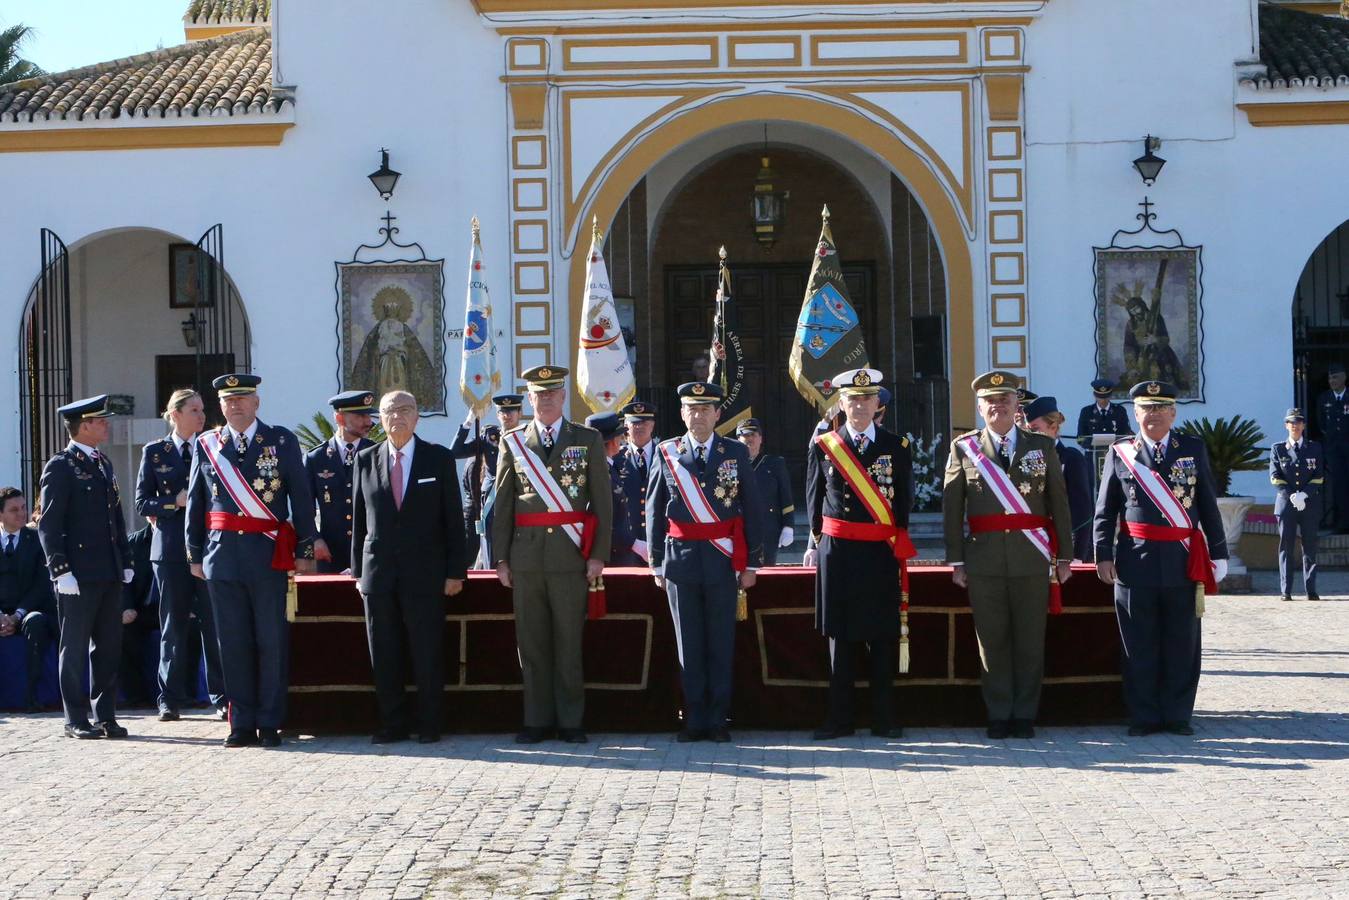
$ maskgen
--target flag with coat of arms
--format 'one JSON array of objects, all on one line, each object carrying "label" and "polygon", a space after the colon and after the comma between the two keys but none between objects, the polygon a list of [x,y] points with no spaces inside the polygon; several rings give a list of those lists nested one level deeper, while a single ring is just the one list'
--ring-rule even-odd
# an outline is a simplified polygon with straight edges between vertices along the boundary
[{"label": "flag with coat of arms", "polygon": [[501,380],[497,367],[496,350],[492,332],[492,307],[486,279],[486,270],[480,238],[480,222],[475,216],[471,221],[472,241],[463,340],[460,380],[461,397],[476,417],[482,417],[491,403],[491,397],[500,390]]},{"label": "flag with coat of arms", "polygon": [[606,266],[601,250],[602,241],[596,221],[592,229],[592,239],[586,273],[587,296],[580,328],[576,381],[578,389],[593,413],[613,412],[625,405],[635,396],[636,390],[634,377],[620,323],[617,316]]}]

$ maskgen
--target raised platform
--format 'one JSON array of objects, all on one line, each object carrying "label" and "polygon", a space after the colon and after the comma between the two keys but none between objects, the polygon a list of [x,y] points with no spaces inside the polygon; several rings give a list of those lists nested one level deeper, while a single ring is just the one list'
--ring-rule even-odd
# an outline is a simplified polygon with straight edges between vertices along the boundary
[{"label": "raised platform", "polygon": [[[645,569],[612,569],[605,572],[609,616],[586,624],[585,657],[587,688],[586,728],[607,732],[675,730],[681,701],[675,641],[666,599]],[[824,721],[827,689],[827,642],[814,628],[814,570],[784,566],[760,571],[758,584],[749,591],[749,619],[737,625],[733,726],[756,728],[810,728]],[[343,576],[311,576],[298,578],[298,608],[292,631],[290,706],[287,727],[313,732],[364,732],[374,730],[375,705],[362,608],[354,582]],[[975,725],[985,721],[979,686],[980,662],[967,598],[951,581],[950,567],[932,566],[912,570],[910,615],[912,672],[897,677],[897,708],[903,725]],[[461,731],[513,731],[521,725],[521,685],[509,592],[489,572],[475,572],[462,595],[446,601],[446,722]],[[1110,589],[1096,579],[1093,567],[1081,566],[1064,588],[1064,614],[1049,618],[1045,685],[1040,720],[1047,725],[1112,720],[1123,716],[1117,627]],[[865,697],[857,698],[860,715],[868,708]]]}]

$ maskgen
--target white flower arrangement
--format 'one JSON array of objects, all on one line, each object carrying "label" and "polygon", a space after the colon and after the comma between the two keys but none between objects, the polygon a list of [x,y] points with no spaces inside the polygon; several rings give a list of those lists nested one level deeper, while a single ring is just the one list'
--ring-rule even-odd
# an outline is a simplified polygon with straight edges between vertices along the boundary
[{"label": "white flower arrangement", "polygon": [[945,464],[946,446],[940,433],[927,441],[910,433],[906,435],[910,443],[913,471],[914,497],[913,511],[918,512],[936,511],[940,508]]}]

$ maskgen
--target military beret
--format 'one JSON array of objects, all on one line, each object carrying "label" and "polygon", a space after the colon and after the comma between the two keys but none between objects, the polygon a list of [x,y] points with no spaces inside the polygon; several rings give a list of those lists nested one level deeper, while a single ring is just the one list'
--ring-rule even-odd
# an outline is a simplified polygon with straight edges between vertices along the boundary
[{"label": "military beret", "polygon": [[1059,411],[1055,396],[1039,396],[1026,405],[1024,411],[1027,422]]},{"label": "military beret", "polygon": [[358,390],[344,392],[329,398],[329,404],[338,412],[373,414],[377,411],[374,394],[366,391]]},{"label": "military beret", "polygon": [[865,367],[845,371],[832,378],[832,384],[841,395],[876,395],[880,393],[883,376],[879,370]]},{"label": "military beret", "polygon": [[882,408],[888,407],[893,398],[891,391],[885,387],[881,387],[879,394],[879,406]]},{"label": "military beret", "polygon": [[114,414],[107,408],[108,394],[101,394],[94,397],[79,400],[63,405],[57,409],[58,414],[68,421],[91,418],[100,418],[109,417]]},{"label": "military beret", "polygon": [[713,404],[720,403],[724,395],[723,389],[719,385],[708,382],[696,381],[682,384],[678,387],[677,392],[682,404],[690,405]]},{"label": "military beret", "polygon": [[762,433],[762,427],[759,419],[751,417],[744,420],[737,425],[735,430],[737,435],[745,433]]},{"label": "military beret", "polygon": [[1101,378],[1093,380],[1090,384],[1094,394],[1099,397],[1109,397],[1113,392],[1117,383],[1109,379]]},{"label": "military beret", "polygon": [[492,401],[499,410],[521,410],[523,403],[523,396],[518,394],[502,394],[492,397]]},{"label": "military beret", "polygon": [[262,380],[260,376],[244,373],[232,373],[215,378],[212,382],[212,386],[220,397],[250,394],[255,393]]},{"label": "military beret", "polygon": [[609,440],[615,437],[626,433],[626,427],[618,413],[606,412],[591,415],[585,418],[585,426],[596,429],[604,440]]},{"label": "military beret", "polygon": [[650,418],[654,418],[656,412],[656,408],[653,404],[643,401],[633,401],[621,408],[619,412],[629,420]]},{"label": "military beret", "polygon": [[1175,387],[1169,383],[1153,380],[1138,383],[1130,389],[1129,395],[1137,405],[1174,405],[1177,394]]},{"label": "military beret", "polygon": [[1305,417],[1299,408],[1289,408],[1284,418],[1284,422],[1305,422]]},{"label": "military beret", "polygon": [[529,368],[522,372],[520,376],[528,385],[531,389],[544,390],[550,390],[561,387],[570,371],[566,367],[551,365],[543,365]]},{"label": "military beret", "polygon": [[1019,379],[1014,375],[1008,372],[995,370],[980,375],[972,381],[971,387],[976,393],[976,397],[981,398],[1006,393],[1018,393]]}]

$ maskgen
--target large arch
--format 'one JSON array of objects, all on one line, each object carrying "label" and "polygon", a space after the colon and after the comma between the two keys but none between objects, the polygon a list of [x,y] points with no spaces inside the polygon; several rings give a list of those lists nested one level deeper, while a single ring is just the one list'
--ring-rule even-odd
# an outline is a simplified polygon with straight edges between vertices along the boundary
[{"label": "large arch", "polygon": [[[632,188],[658,161],[684,143],[715,130],[744,121],[787,121],[811,125],[839,134],[871,152],[903,180],[922,205],[937,236],[948,282],[948,337],[950,341],[951,422],[960,421],[958,410],[969,409],[973,401],[967,386],[974,378],[974,325],[973,268],[960,215],[926,161],[902,141],[899,136],[857,112],[819,99],[781,94],[751,94],[716,100],[678,115],[644,135],[618,159],[590,196],[582,200],[580,221],[589,221],[592,216],[605,223],[610,223]],[[584,310],[586,253],[572,253],[569,276],[569,333],[576,334]],[[579,394],[573,393],[573,402],[579,402]]]}]

